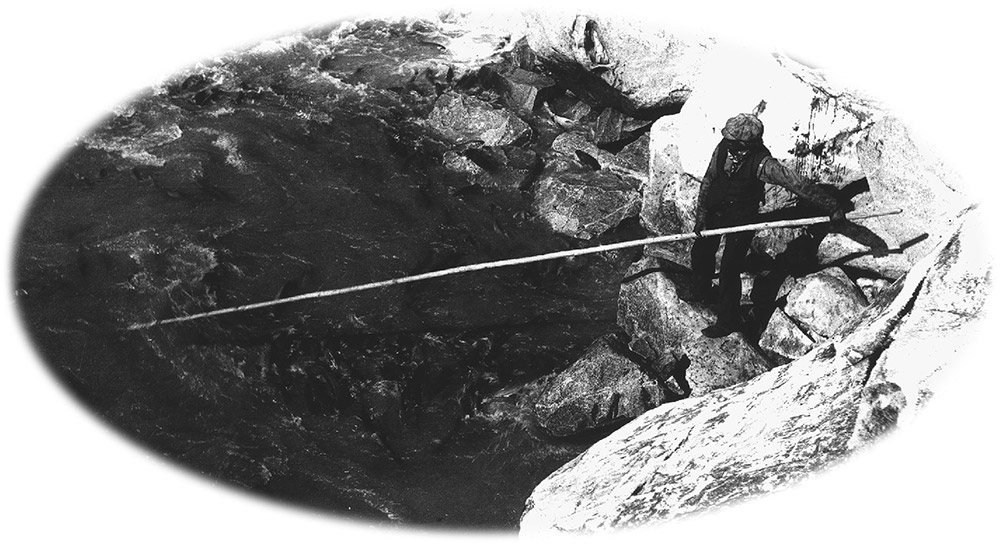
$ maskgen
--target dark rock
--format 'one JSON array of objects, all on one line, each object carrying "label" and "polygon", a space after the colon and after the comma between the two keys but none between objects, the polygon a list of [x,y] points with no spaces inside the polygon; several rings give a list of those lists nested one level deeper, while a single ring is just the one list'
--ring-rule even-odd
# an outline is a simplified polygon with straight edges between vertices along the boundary
[{"label": "dark rock", "polygon": [[709,309],[699,304],[686,302],[678,292],[678,285],[664,273],[663,263],[654,258],[646,257],[630,266],[620,288],[618,315],[618,324],[631,338],[630,348],[653,364],[658,373],[663,376],[671,375],[676,371],[677,361],[682,358],[681,343],[687,338],[696,334],[715,320]]},{"label": "dark rock", "polygon": [[649,135],[645,133],[625,146],[615,154],[617,164],[623,168],[636,172],[644,182],[648,177],[649,165]]},{"label": "dark rock", "polygon": [[664,379],[679,372],[682,365],[680,361],[687,360],[689,390],[702,393],[716,387],[723,387],[758,374],[770,366],[739,334],[719,339],[705,339],[700,331],[716,320],[713,312],[701,304],[684,300],[690,298],[688,285],[678,283],[668,276],[662,262],[646,256],[630,267],[622,284],[619,297],[618,323],[631,338],[630,348],[650,362],[655,372]]},{"label": "dark rock", "polygon": [[463,152],[455,151],[444,152],[443,163],[450,171],[463,175],[468,183],[484,187],[517,190],[530,184],[530,180],[537,173],[541,161],[535,152],[514,146],[495,147],[473,146]]},{"label": "dark rock", "polygon": [[635,216],[639,210],[639,194],[635,187],[612,172],[604,170],[595,171],[575,161],[560,158],[552,161],[545,167],[537,183],[534,200],[534,209],[556,232],[582,239],[590,239],[613,228],[626,218]]},{"label": "dark rock", "polygon": [[600,148],[595,143],[579,132],[567,132],[560,135],[553,141],[551,149],[556,155],[567,159],[574,160],[595,170],[605,169],[614,172],[633,186],[638,189],[647,178],[648,162],[648,139],[641,138],[624,148],[618,153],[613,153]]},{"label": "dark rock", "polygon": [[592,344],[578,361],[554,377],[540,394],[535,404],[535,412],[538,423],[552,434],[558,436],[567,436],[591,429],[604,427],[632,419],[643,412],[664,402],[667,398],[655,380],[645,374],[628,355],[622,353],[620,348],[605,337]]},{"label": "dark rock", "polygon": [[617,142],[623,138],[623,129],[625,122],[625,116],[620,112],[612,108],[606,108],[599,116],[593,127],[594,142],[599,145],[607,144]]},{"label": "dark rock", "polygon": [[529,137],[531,128],[511,112],[500,109],[495,109],[485,102],[475,98],[448,91],[439,97],[433,110],[427,120],[428,126],[441,137],[449,142],[461,144],[471,141],[479,141],[486,146],[505,145]]},{"label": "dark rock", "polygon": [[587,103],[572,95],[566,95],[552,99],[548,103],[550,104],[552,113],[566,120],[576,123],[581,123],[585,118],[591,114],[592,109]]},{"label": "dark rock", "polygon": [[488,88],[494,89],[500,95],[503,105],[522,116],[531,115],[539,101],[539,95],[556,84],[552,79],[537,73],[517,68],[504,70],[493,66],[486,66],[480,70],[480,78]]}]

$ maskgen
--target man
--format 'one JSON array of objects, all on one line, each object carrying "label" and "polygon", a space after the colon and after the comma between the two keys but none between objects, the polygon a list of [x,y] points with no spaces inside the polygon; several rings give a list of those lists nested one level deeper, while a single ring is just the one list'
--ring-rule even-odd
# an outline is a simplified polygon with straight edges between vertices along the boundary
[{"label": "man", "polygon": [[[762,141],[763,123],[754,114],[741,114],[728,120],[722,131],[723,139],[715,149],[702,182],[697,205],[694,231],[700,235],[694,243],[691,253],[691,264],[695,279],[696,292],[707,299],[715,269],[715,259],[721,236],[700,236],[702,230],[757,223],[760,202],[764,199],[764,183],[780,185],[814,204],[829,214],[834,222],[844,222],[844,211],[833,197],[821,191],[772,158]],[[718,310],[716,323],[702,330],[703,335],[714,338],[725,336],[739,329],[740,321],[739,306],[742,290],[740,277],[754,234],[750,232],[727,234],[719,274]]]}]

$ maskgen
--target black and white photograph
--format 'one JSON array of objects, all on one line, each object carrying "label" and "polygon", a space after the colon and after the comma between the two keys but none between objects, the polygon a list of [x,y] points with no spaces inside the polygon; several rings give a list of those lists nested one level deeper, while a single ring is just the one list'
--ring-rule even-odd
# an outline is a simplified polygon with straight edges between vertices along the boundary
[{"label": "black and white photograph", "polygon": [[11,542],[66,539],[177,542],[360,538],[542,540],[564,537],[858,542],[897,537],[987,541],[996,484],[994,312],[996,89],[990,85],[995,40],[986,13],[963,4],[910,9],[861,3],[723,2],[713,6],[589,2],[336,5],[316,2],[178,2],[140,8],[109,0],[83,6],[41,5],[12,14],[5,27],[5,108],[7,301],[3,336],[12,353],[4,392],[6,497]]}]

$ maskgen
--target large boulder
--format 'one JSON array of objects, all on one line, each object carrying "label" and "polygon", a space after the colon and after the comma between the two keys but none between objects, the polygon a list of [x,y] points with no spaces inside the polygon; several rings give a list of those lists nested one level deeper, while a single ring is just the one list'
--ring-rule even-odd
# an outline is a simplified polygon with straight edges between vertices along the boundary
[{"label": "large boulder", "polygon": [[646,256],[630,267],[620,289],[618,315],[618,323],[631,338],[630,349],[650,362],[655,372],[664,379],[679,373],[686,367],[691,394],[700,394],[715,388],[728,386],[756,375],[771,365],[739,334],[733,334],[723,339],[710,339],[703,337],[701,330],[714,322],[714,314],[702,304],[688,301],[688,285],[675,275],[669,276],[663,262]]},{"label": "large boulder", "polygon": [[798,279],[787,294],[787,300],[784,310],[787,315],[813,336],[828,338],[835,334],[838,330],[851,322],[869,303],[859,288],[838,268],[828,268]]},{"label": "large boulder", "polygon": [[566,132],[555,138],[552,143],[551,150],[555,156],[570,159],[574,159],[595,169],[608,170],[614,172],[637,188],[646,181],[648,166],[648,137],[641,137],[617,153],[610,152],[599,147],[580,132]]},{"label": "large boulder", "polygon": [[496,109],[479,99],[454,92],[446,92],[439,97],[427,120],[430,129],[447,141],[458,144],[477,141],[486,146],[503,146],[528,137],[531,131],[528,125],[511,112],[501,109]]},{"label": "large boulder", "polygon": [[749,382],[658,407],[637,418],[598,443],[539,483],[529,498],[520,522],[521,535],[553,531],[597,532],[659,522],[785,486],[845,456],[847,444],[865,375],[864,365],[852,364],[844,357],[831,356],[830,350],[817,350],[811,356],[766,373]]},{"label": "large boulder", "polygon": [[901,248],[908,261],[912,264],[929,253],[947,234],[953,231],[962,211],[971,205],[965,182],[954,172],[940,162],[927,147],[914,137],[902,122],[892,116],[878,121],[867,131],[857,147],[859,160],[870,186],[875,208],[903,210],[900,214],[871,220],[871,228],[882,235],[891,247]]},{"label": "large boulder", "polygon": [[650,22],[611,16],[594,16],[554,11],[526,13],[527,39],[530,47],[559,82],[593,105],[613,107],[628,115],[649,114],[678,108],[688,97],[706,52],[714,45],[714,40],[691,33],[666,32],[661,25],[654,25]]},{"label": "large boulder", "polygon": [[912,308],[892,334],[892,345],[877,360],[865,389],[861,408],[850,446],[856,447],[870,442],[892,428],[909,425],[915,416],[934,394],[944,369],[959,356],[961,349],[976,335],[985,331],[974,318],[982,312],[988,289],[990,269],[989,250],[983,238],[955,234],[940,250],[915,299]]},{"label": "large boulder", "polygon": [[624,219],[635,216],[639,210],[639,193],[634,183],[608,170],[596,170],[575,160],[557,157],[546,165],[535,188],[534,209],[556,232],[582,239],[591,239],[615,227]]},{"label": "large boulder", "polygon": [[620,344],[605,337],[598,340],[590,346],[579,360],[553,378],[539,395],[535,405],[535,416],[539,425],[555,436],[565,436],[630,420],[649,409],[659,405],[667,400],[667,396],[655,379],[645,373],[628,355]]},{"label": "large boulder", "polygon": [[857,317],[853,327],[810,350],[805,356],[742,384],[654,408],[616,431],[541,482],[529,497],[520,525],[522,534],[556,531],[593,532],[656,523],[734,503],[757,494],[779,490],[845,458],[858,445],[904,418],[908,405],[900,407],[900,398],[916,404],[930,396],[919,384],[928,385],[928,380],[901,380],[904,367],[918,367],[916,374],[935,375],[934,369],[956,359],[955,352],[980,323],[991,270],[971,228],[965,228],[948,244],[942,244],[893,286],[891,291]]}]

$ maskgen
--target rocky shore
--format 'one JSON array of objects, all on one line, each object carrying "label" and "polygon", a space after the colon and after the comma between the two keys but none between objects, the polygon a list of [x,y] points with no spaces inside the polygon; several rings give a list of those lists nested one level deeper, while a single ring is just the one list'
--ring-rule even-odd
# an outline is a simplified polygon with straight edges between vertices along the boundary
[{"label": "rocky shore", "polygon": [[[197,67],[130,103],[81,141],[47,181],[26,219],[18,262],[18,301],[37,345],[67,384],[95,411],[142,442],[209,475],[280,499],[391,522],[578,531],[660,522],[783,486],[848,454],[910,418],[933,394],[935,376],[974,327],[990,278],[974,239],[975,213],[960,181],[910,138],[904,124],[881,106],[780,55],[731,50],[711,37],[680,35],[613,18],[529,13],[515,29],[496,36],[473,35],[454,14],[435,21],[361,21],[281,39]],[[697,184],[725,118],[763,102],[766,142],[776,157],[860,210],[903,209],[900,215],[863,224],[887,242],[888,252],[875,254],[842,233],[822,227],[762,233],[754,243],[754,265],[745,276],[744,327],[741,333],[710,340],[698,332],[713,319],[712,306],[691,300],[685,244],[618,252],[139,333],[122,334],[127,324],[483,261],[692,229]],[[775,216],[814,214],[779,190],[764,205]],[[758,85],[724,85],[737,65]]]}]

